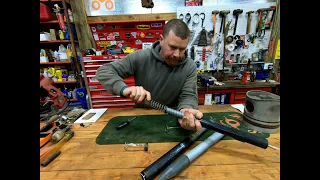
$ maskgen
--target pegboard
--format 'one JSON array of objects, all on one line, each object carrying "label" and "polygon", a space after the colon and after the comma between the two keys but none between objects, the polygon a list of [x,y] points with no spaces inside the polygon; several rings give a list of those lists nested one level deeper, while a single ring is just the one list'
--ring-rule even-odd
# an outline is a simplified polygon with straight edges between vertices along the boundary
[{"label": "pegboard", "polygon": [[[267,52],[270,40],[272,26],[270,29],[266,29],[263,38],[258,37],[254,43],[248,42],[249,36],[256,33],[256,25],[259,19],[257,10],[261,8],[269,8],[277,5],[273,1],[268,3],[237,4],[235,4],[208,6],[197,6],[177,7],[177,18],[183,18],[180,16],[182,13],[184,22],[186,22],[191,32],[191,34],[188,46],[188,57],[191,57],[191,47],[194,46],[194,60],[199,70],[220,70],[224,68],[223,61],[223,54],[224,40],[221,38],[220,50],[217,49],[217,44],[219,37],[223,36],[223,31],[221,35],[219,34],[222,19],[218,13],[216,20],[216,28],[215,26],[216,33],[214,41],[215,43],[212,47],[212,52],[208,55],[208,50],[210,47],[210,42],[208,37],[208,46],[199,46],[194,44],[197,39],[200,32],[203,28],[209,33],[213,28],[213,18],[212,11],[216,10],[220,11],[225,10],[230,10],[225,19],[225,24],[231,21],[230,25],[231,29],[228,30],[227,36],[232,36],[239,35],[244,42],[244,46],[238,46],[234,51],[230,51],[226,47],[224,53],[227,67],[229,67],[233,64],[246,64],[249,58],[253,63],[261,60],[258,52]],[[233,29],[236,19],[232,11],[236,9],[241,9],[244,11],[238,16],[238,20],[235,35],[233,35]],[[246,34],[247,26],[247,21],[248,15],[245,13],[249,11],[255,11],[251,15],[251,24],[250,33]],[[271,20],[273,12],[271,10],[267,17],[266,22]],[[187,13],[190,13],[191,18],[189,24],[185,18]],[[207,53],[204,59],[202,55],[204,48]],[[198,14],[199,23],[193,23],[197,21],[196,16],[193,15]],[[202,13],[205,15],[202,26],[202,21],[203,15],[199,15]],[[237,55],[240,59],[236,58]],[[235,40],[233,42],[235,46]]]}]

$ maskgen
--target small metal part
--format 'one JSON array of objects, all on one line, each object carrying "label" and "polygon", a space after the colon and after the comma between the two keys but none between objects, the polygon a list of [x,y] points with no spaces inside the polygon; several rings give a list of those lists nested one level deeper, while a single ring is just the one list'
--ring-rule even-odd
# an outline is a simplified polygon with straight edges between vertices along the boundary
[{"label": "small metal part", "polygon": [[181,127],[178,122],[175,122],[171,121],[167,124],[166,125],[164,129],[166,133],[172,135],[172,134],[174,135],[178,134],[181,128]]},{"label": "small metal part", "polygon": [[148,143],[126,143],[125,141],[124,149],[127,151],[143,151],[141,150],[145,151],[148,151]]},{"label": "small metal part", "polygon": [[82,123],[80,123],[80,126],[86,128],[90,127],[92,124],[85,125]]},{"label": "small metal part", "polygon": [[273,146],[269,144],[268,147],[273,148],[271,149],[279,150],[280,152],[280,148]]}]

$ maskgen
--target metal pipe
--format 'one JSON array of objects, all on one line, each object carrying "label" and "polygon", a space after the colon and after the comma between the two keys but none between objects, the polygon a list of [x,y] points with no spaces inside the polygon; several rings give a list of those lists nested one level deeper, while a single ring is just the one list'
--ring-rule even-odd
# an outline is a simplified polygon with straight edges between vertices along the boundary
[{"label": "metal pipe", "polygon": [[187,153],[181,156],[167,167],[159,177],[159,179],[157,180],[165,180],[170,179],[174,177],[189,166],[194,160],[202,154],[214,144],[224,137],[224,135],[217,132],[215,132],[201,143]]},{"label": "metal pipe", "polygon": [[203,127],[202,131],[198,131],[195,133],[187,137],[182,141],[175,146],[165,154],[140,173],[141,179],[145,180],[149,180],[153,179],[166,167],[172,162],[181,154],[194,144],[194,142],[198,139],[207,131]]}]

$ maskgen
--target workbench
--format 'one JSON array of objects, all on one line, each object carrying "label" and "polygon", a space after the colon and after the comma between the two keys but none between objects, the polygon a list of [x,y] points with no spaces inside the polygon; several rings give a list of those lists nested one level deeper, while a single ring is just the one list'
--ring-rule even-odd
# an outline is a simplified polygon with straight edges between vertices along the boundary
[{"label": "workbench", "polygon": [[230,80],[226,81],[223,81],[224,85],[210,85],[207,87],[198,86],[198,104],[200,105],[204,105],[205,98],[205,94],[210,94],[223,93],[227,94],[226,100],[226,104],[240,104],[245,103],[246,93],[247,91],[254,90],[261,90],[275,93],[280,85],[280,83],[278,82],[265,82],[265,80],[261,81],[257,80],[253,82],[248,82],[248,84],[242,84],[241,85],[240,80]]},{"label": "workbench", "polygon": [[[61,149],[61,154],[46,167],[40,167],[40,180],[63,179],[74,180],[83,179],[101,180],[114,179],[140,179],[140,172],[150,165],[163,155],[179,142],[161,143],[149,143],[149,151],[139,151],[129,152],[124,150],[124,144],[102,145],[96,144],[96,138],[112,117],[119,116],[130,116],[152,114],[164,114],[159,110],[131,108],[133,109],[108,109],[100,119],[87,128],[83,128],[78,124],[74,124],[72,128],[75,132],[74,137],[67,142]],[[193,161],[191,165],[179,174],[175,179],[210,179],[228,180],[232,179],[236,180],[265,179],[263,180],[280,179],[280,151],[269,148],[265,149],[260,148],[247,143],[243,143],[236,140],[221,140],[214,145]],[[226,105],[208,105],[199,107],[202,112],[240,112],[231,106]],[[272,146],[280,147],[280,133],[270,134],[268,141]],[[197,141],[189,150],[195,147],[201,141]]]}]

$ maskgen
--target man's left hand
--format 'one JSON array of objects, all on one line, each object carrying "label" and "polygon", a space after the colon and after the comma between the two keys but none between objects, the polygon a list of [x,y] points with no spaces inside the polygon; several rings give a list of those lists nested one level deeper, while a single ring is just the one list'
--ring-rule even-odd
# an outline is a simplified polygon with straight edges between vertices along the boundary
[{"label": "man's left hand", "polygon": [[[202,127],[200,121],[198,120],[197,119],[201,119],[203,117],[203,113],[202,113],[198,110],[185,108],[180,110],[180,111],[184,113],[184,116],[181,120],[179,117],[178,121],[182,128],[189,130],[194,130],[201,131],[202,129]],[[195,117],[197,118],[196,120]]]}]

